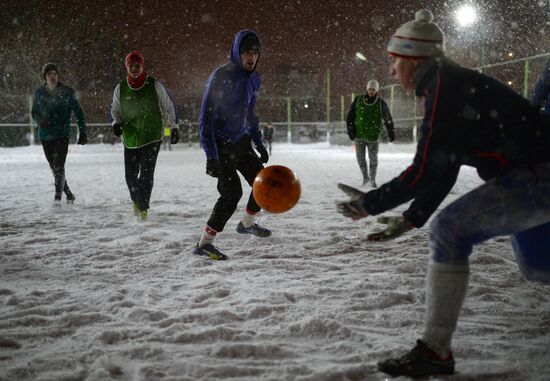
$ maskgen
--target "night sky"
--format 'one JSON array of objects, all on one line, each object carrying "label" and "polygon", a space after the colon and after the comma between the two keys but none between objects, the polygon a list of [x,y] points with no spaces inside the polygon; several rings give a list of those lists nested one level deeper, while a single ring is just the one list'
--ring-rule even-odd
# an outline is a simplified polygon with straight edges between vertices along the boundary
[{"label": "night sky", "polygon": [[402,1],[380,0],[358,1],[207,1],[155,1],[149,2],[91,1],[2,1],[0,5],[0,68],[6,92],[30,91],[41,83],[40,70],[44,62],[53,61],[59,64],[62,79],[80,91],[93,93],[103,100],[110,93],[124,73],[123,60],[128,51],[136,49],[144,52],[147,71],[164,82],[176,98],[199,98],[209,74],[218,66],[226,62],[233,37],[238,30],[248,28],[258,30],[263,46],[259,67],[262,78],[262,94],[269,96],[298,96],[322,92],[325,72],[330,69],[334,94],[345,94],[362,87],[371,76],[370,65],[356,60],[353,55],[359,50],[375,64],[377,77],[382,85],[392,83],[387,71],[386,43],[397,27],[414,18],[415,10],[429,8],[446,34],[448,56],[465,65],[474,66],[479,58],[479,41],[482,37],[487,47],[487,62],[505,61],[508,51],[513,50],[516,58],[549,51],[550,1],[506,1],[488,0],[475,2],[482,12],[481,21],[469,30],[458,30],[452,12],[465,1]]}]

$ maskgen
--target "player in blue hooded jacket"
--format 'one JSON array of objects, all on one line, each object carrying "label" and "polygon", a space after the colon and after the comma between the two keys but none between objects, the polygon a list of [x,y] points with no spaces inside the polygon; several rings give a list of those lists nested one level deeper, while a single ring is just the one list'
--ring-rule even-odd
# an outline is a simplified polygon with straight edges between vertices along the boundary
[{"label": "player in blue hooded jacket", "polygon": [[[238,171],[251,186],[257,174],[263,169],[263,163],[267,163],[269,156],[262,140],[258,118],[254,111],[257,95],[260,85],[260,76],[256,70],[261,50],[261,44],[257,33],[252,30],[241,30],[236,35],[231,48],[230,61],[218,68],[211,74],[207,83],[201,108],[199,124],[200,128],[200,141],[206,155],[206,173],[218,179],[217,188],[220,195],[214,207],[200,240],[194,250],[194,254],[206,256],[215,260],[224,260],[228,258],[212,244],[217,233],[223,231],[226,224],[235,211],[243,192]],[[251,234],[261,237],[270,237],[271,232],[255,223],[255,216],[261,209],[256,202],[251,191],[243,217],[237,227],[237,232],[244,234]],[[252,147],[253,142],[260,157],[255,153]]]}]

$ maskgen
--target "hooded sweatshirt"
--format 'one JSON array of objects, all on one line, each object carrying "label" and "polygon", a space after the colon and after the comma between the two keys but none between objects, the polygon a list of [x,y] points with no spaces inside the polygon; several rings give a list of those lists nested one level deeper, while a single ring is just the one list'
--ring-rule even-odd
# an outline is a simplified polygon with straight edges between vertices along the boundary
[{"label": "hooded sweatshirt", "polygon": [[251,72],[246,71],[241,64],[239,49],[243,37],[250,33],[257,36],[256,32],[249,30],[241,30],[236,35],[231,47],[229,62],[216,69],[209,77],[204,94],[199,118],[200,138],[202,146],[208,159],[218,159],[218,144],[233,144],[238,142],[248,135],[257,147],[262,145],[259,122],[254,110],[258,91],[260,86],[260,76],[255,69]]}]

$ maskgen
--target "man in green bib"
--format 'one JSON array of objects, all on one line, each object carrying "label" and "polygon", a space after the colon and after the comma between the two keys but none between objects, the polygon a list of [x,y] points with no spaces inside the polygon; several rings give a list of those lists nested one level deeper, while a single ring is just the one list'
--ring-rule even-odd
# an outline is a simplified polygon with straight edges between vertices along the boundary
[{"label": "man in green bib", "polygon": [[[381,130],[382,119],[383,120],[388,134],[389,141],[391,142],[395,139],[393,119],[386,102],[378,96],[379,83],[373,79],[367,83],[367,93],[355,98],[348,113],[346,122],[348,134],[351,140],[355,141],[356,157],[363,176],[363,185],[369,185],[376,189],[377,186],[375,180],[377,170],[379,145],[378,141]],[[367,168],[366,153],[368,149],[369,161],[369,165]]]},{"label": "man in green bib", "polygon": [[125,65],[128,75],[115,87],[111,109],[111,116],[113,123],[113,131],[115,135],[123,137],[124,149],[125,178],[133,205],[134,213],[144,221],[147,217],[154,179],[154,173],[160,146],[163,136],[164,123],[167,123],[171,128],[172,136],[177,136],[177,114],[173,103],[165,87],[153,77],[146,74],[143,55],[137,51],[131,51],[125,59]]}]

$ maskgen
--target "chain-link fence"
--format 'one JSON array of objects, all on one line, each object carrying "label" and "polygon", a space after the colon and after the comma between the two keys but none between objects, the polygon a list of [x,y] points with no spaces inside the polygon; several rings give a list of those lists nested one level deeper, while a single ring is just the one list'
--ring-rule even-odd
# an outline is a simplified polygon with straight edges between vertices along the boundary
[{"label": "chain-link fence", "polygon": [[[297,97],[260,96],[257,102],[256,111],[263,123],[271,122],[274,127],[274,141],[282,141],[296,143],[304,143],[325,141],[334,144],[350,144],[345,128],[345,118],[353,99],[357,94],[364,93],[365,89],[357,88],[345,95],[331,95],[328,78],[325,78],[325,94]],[[24,95],[6,95],[2,105],[3,113],[0,117],[0,147],[38,144],[36,127],[30,116],[32,96]],[[420,101],[412,91],[407,91],[398,85],[382,86],[379,93],[389,106],[396,128],[396,142],[415,142],[423,112]],[[535,86],[539,75],[543,70],[550,53],[507,61],[474,68],[502,81],[524,96],[529,97]],[[182,105],[176,104],[180,117],[180,130],[181,140],[189,144],[197,143],[199,139],[197,120],[201,101],[200,97],[183,99]],[[97,118],[107,118],[112,93],[107,92],[100,94],[79,93],[81,104],[89,120],[91,115]],[[113,143],[118,141],[111,131],[108,121],[99,123],[87,123],[89,143]],[[72,128],[71,142],[76,142],[76,127]]]}]

